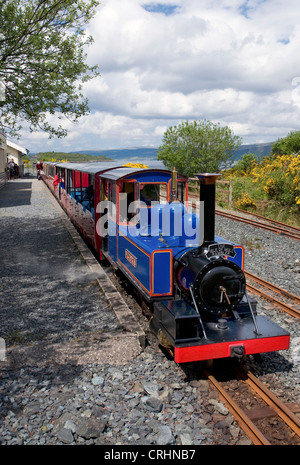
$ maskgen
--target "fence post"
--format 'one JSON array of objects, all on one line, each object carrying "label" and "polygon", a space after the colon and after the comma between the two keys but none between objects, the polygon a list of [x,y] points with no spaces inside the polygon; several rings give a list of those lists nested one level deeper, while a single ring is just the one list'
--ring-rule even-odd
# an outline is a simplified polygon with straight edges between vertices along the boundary
[{"label": "fence post", "polygon": [[230,179],[229,184],[229,209],[232,209],[232,194],[233,192],[232,179]]}]

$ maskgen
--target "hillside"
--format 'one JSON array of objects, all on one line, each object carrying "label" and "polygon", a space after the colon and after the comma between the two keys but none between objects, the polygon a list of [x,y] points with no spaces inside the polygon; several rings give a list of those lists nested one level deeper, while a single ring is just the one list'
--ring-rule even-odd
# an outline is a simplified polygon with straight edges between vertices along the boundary
[{"label": "hillside", "polygon": [[245,145],[241,145],[239,149],[235,152],[234,157],[233,157],[235,161],[240,159],[243,155],[247,153],[251,153],[257,156],[257,158],[261,160],[264,156],[268,156],[270,153],[272,148],[273,142],[269,142],[271,143],[250,144]]},{"label": "hillside", "polygon": [[[118,149],[100,150],[80,152],[77,153],[84,153],[95,156],[105,155],[115,160],[120,160],[141,161],[152,160],[156,159],[157,155],[157,148],[147,148],[142,147],[138,148]],[[258,159],[260,159],[270,154],[272,146],[272,141],[271,143],[253,144],[242,145],[235,153],[233,157],[234,161],[238,160],[246,153],[252,153],[256,155]]]},{"label": "hillside", "polygon": [[112,161],[112,159],[105,156],[101,155],[94,156],[86,152],[78,152],[74,153],[72,152],[68,153],[62,152],[40,152],[35,154],[30,155],[30,160],[57,161],[80,162],[89,161],[93,162],[106,161]]},{"label": "hillside", "polygon": [[144,161],[147,160],[156,160],[157,156],[157,148],[139,147],[136,148],[114,149],[88,151],[77,152],[82,153],[88,154],[94,156],[105,156],[115,160],[121,160],[134,161],[138,162],[140,160]]},{"label": "hillside", "polygon": [[[41,152],[31,155],[30,159],[36,160],[41,159],[44,161],[50,161],[54,159],[58,161],[62,160],[71,162],[90,161],[96,162],[99,161],[109,161],[116,160],[124,162],[139,162],[146,163],[157,159],[157,148],[141,147],[137,147],[135,148],[118,149],[96,150],[89,150],[72,152],[68,153],[64,152]],[[260,159],[270,154],[272,143],[263,143],[261,144],[254,144],[242,145],[235,153],[233,159],[235,161],[239,160],[245,153],[253,153]]]}]

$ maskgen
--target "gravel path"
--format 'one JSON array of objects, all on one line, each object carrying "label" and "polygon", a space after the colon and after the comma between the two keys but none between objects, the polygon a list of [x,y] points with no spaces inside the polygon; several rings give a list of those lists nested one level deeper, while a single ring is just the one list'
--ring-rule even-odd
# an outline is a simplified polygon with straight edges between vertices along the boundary
[{"label": "gravel path", "polygon": [[[127,357],[128,347],[122,347],[122,330],[104,295],[84,263],[49,198],[45,186],[33,178],[10,182],[0,193],[0,216],[1,278],[0,337],[4,338],[9,352],[12,347],[21,351],[41,344],[48,349],[40,360],[28,359],[23,363],[0,362],[0,444],[46,445],[51,444],[158,445],[189,445],[251,444],[206,380],[201,379],[195,367],[187,366],[185,371],[170,360],[153,344]],[[273,281],[299,295],[299,243],[240,224],[234,224],[217,217],[217,232],[224,237],[244,243],[246,251],[246,269]],[[250,356],[247,363],[285,400],[300,403],[300,381],[299,377],[300,343],[299,324],[292,318],[274,309],[268,304],[261,302],[257,311],[268,315],[291,332],[291,348],[279,354],[263,354],[259,364]],[[66,352],[82,340],[81,349],[90,350],[91,343],[96,352],[100,340],[108,347],[119,340],[122,356],[98,358],[91,351],[89,359],[81,360],[56,357],[55,349],[59,347]]]},{"label": "gravel path", "polygon": [[1,307],[0,311],[1,327],[1,335],[8,345],[49,339],[49,343],[61,342],[87,332],[101,330],[120,330],[118,322],[105,297],[100,291],[95,278],[90,272],[64,226],[52,202],[46,187],[42,182],[34,179],[13,181],[0,193],[0,229],[1,265],[0,271],[1,285]]}]

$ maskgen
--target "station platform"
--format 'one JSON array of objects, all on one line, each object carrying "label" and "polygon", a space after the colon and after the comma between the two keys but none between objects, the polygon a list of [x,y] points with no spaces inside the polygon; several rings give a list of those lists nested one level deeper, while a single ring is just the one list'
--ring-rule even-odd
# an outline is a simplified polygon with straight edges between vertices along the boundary
[{"label": "station platform", "polygon": [[20,179],[9,181],[0,193],[0,339],[5,341],[5,363],[13,366],[38,364],[69,363],[81,364],[90,363],[101,363],[122,364],[136,357],[141,351],[145,343],[145,336],[142,329],[124,300],[102,268],[43,181],[33,177],[25,177]]}]

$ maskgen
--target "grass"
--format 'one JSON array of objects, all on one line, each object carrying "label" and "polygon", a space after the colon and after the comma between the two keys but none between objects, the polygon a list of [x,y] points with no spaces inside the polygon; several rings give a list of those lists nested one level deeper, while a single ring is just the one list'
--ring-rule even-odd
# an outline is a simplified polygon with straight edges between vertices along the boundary
[{"label": "grass", "polygon": [[[274,220],[278,221],[300,228],[300,215],[296,208],[288,206],[284,206],[273,200],[270,200],[264,190],[262,185],[259,183],[253,182],[253,177],[249,176],[238,177],[232,178],[232,184],[233,190],[232,194],[233,202],[233,208],[236,209],[238,208],[261,215]],[[218,205],[224,208],[229,208],[228,199],[227,195],[221,197],[217,193],[217,201]],[[239,205],[239,201],[243,194],[248,194],[248,197],[254,202],[255,206],[247,205],[247,202],[243,205]]]},{"label": "grass", "polygon": [[35,160],[52,161],[62,161],[62,160],[70,162],[84,162],[91,161],[95,162],[102,161],[111,161],[113,160],[103,155],[99,156],[94,156],[86,154],[73,153],[57,152],[40,152],[30,157],[30,160],[37,161]]}]

